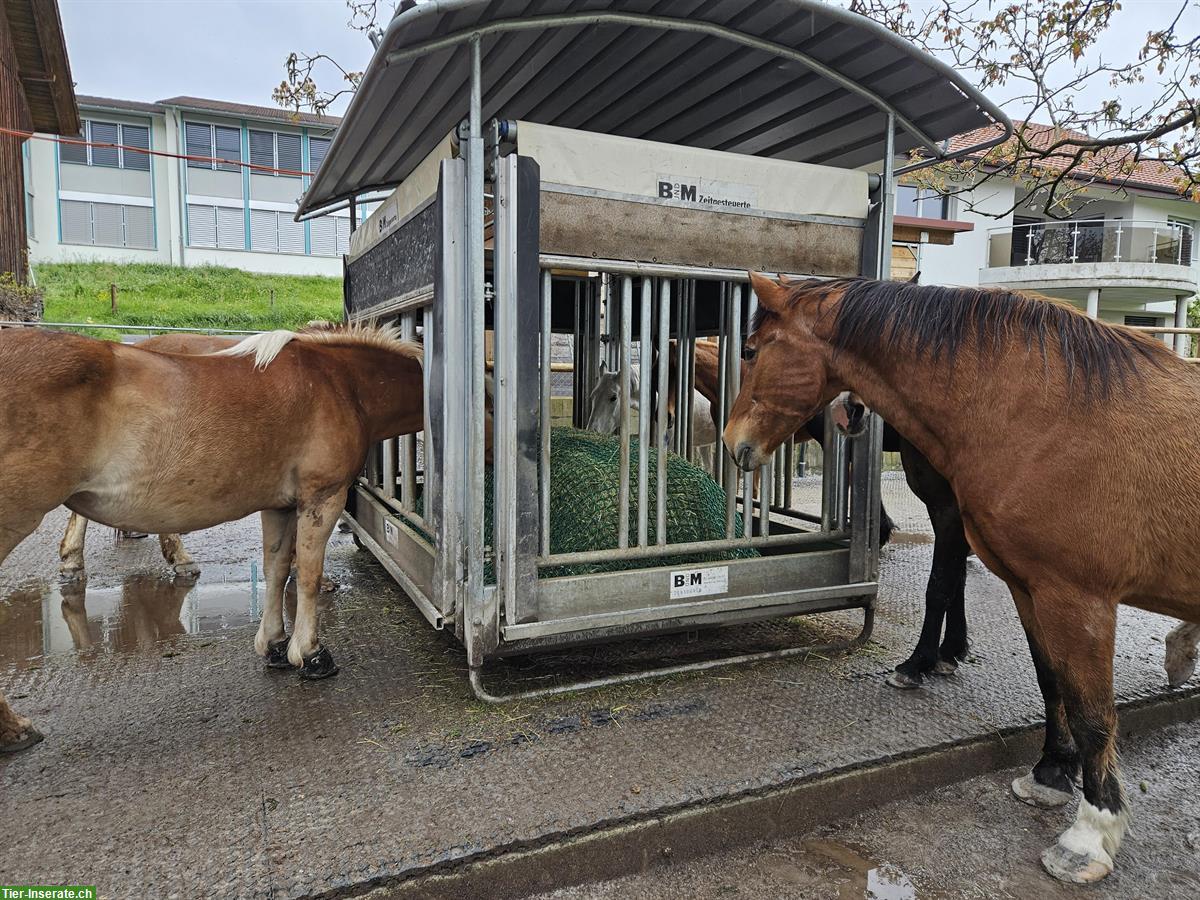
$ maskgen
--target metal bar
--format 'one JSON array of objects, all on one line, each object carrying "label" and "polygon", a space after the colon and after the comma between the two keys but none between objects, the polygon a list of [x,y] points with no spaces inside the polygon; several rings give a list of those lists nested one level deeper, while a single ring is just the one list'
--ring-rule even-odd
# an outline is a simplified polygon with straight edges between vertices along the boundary
[{"label": "metal bar", "polygon": [[[773,482],[773,462],[769,459],[767,463],[759,469],[759,492],[764,499],[770,496]],[[760,503],[759,534],[765,536],[770,534],[770,500]],[[747,319],[748,323],[752,320],[758,309],[758,298],[752,287],[749,291],[748,312]],[[743,509],[748,522],[753,518],[753,506],[747,506],[744,502]],[[753,476],[750,480],[752,499],[753,483]],[[753,529],[747,528],[748,534]],[[750,510],[748,514],[744,511]]]},{"label": "metal bar", "polygon": [[665,546],[667,537],[666,531],[667,448],[665,438],[667,426],[667,398],[669,387],[669,352],[671,292],[669,279],[660,279],[658,351],[659,355],[657,395],[657,430],[656,447],[657,467],[656,542],[658,546]]},{"label": "metal bar", "polygon": [[687,310],[685,339],[681,342],[686,351],[683,355],[684,364],[683,375],[683,408],[686,413],[686,441],[684,457],[691,463],[695,447],[694,434],[694,406],[696,318],[696,281],[689,278],[687,294]]},{"label": "metal bar", "polygon": [[[635,261],[574,256],[561,254],[541,253],[540,258],[541,267],[561,270],[598,272],[602,274],[645,276],[676,278],[690,278],[747,283],[749,279],[746,270]],[[764,272],[763,274],[776,276],[785,275],[802,276],[806,278],[816,277],[802,273],[786,272]]]},{"label": "metal bar", "polygon": [[380,443],[382,459],[380,486],[385,497],[389,499],[395,499],[397,478],[396,439],[389,438]]},{"label": "metal bar", "polygon": [[726,336],[728,313],[728,284],[721,281],[719,289],[718,366],[718,396],[714,414],[717,437],[717,445],[714,449],[714,477],[718,484],[725,485],[725,467],[729,462],[721,440],[726,421],[726,374],[727,368],[726,357],[728,346]]},{"label": "metal bar", "polygon": [[840,530],[832,532],[802,532],[753,537],[749,539],[736,539],[733,544],[725,539],[716,539],[669,544],[666,548],[657,546],[616,548],[555,554],[537,559],[539,567],[576,565],[617,561],[629,561],[726,551],[747,546],[754,548],[800,546],[812,544],[825,545],[850,538],[849,531]]},{"label": "metal bar", "polygon": [[678,283],[673,299],[675,313],[676,347],[676,357],[674,362],[675,404],[674,423],[672,437],[672,450],[682,456],[684,443],[683,430],[684,425],[681,408],[683,400],[682,382],[684,343],[683,339],[685,310],[684,299],[686,291],[686,282],[681,279]]},{"label": "metal bar", "polygon": [[785,465],[785,487],[783,499],[783,506],[790,509],[793,504],[794,482],[796,475],[796,442],[794,434],[788,440],[786,444]]},{"label": "metal bar", "polygon": [[832,473],[835,462],[835,448],[837,437],[836,428],[831,410],[827,406],[824,418],[824,427],[822,439],[823,458],[822,463],[821,529],[825,532],[832,532],[835,527],[835,500],[836,480]]},{"label": "metal bar", "polygon": [[[542,314],[543,318],[541,352],[541,412],[539,483],[541,534],[540,541],[541,555],[548,555],[550,546],[550,453],[551,431],[551,380],[550,371],[552,333],[550,328],[551,314],[552,279],[550,271],[544,271],[542,275]],[[580,304],[578,285],[576,295],[577,322]],[[578,358],[579,346],[577,341],[575,354]]]},{"label": "metal bar", "polygon": [[[399,441],[399,457],[401,477],[401,502],[406,512],[415,508],[417,458],[416,449],[416,434],[402,435]],[[409,312],[400,316],[401,338],[408,341],[416,340],[416,312]]]},{"label": "metal bar", "polygon": [[620,548],[628,548],[629,540],[630,474],[631,352],[632,278],[624,275],[621,279],[620,335],[619,349],[620,395],[620,464],[618,542]]},{"label": "metal bar", "polygon": [[[467,390],[467,470],[461,486],[464,496],[464,541],[466,549],[466,591],[463,608],[468,612],[464,629],[469,661],[477,665],[498,640],[498,624],[484,609],[484,362],[483,344],[485,281],[484,233],[485,153],[482,131],[481,37],[476,33],[470,38],[471,66],[469,133],[465,149],[467,164],[466,220],[467,308],[466,354],[461,360],[448,360],[448,364],[465,365],[469,375]],[[495,638],[487,633],[495,629]]]},{"label": "metal bar", "polygon": [[[726,416],[729,408],[740,390],[741,332],[741,307],[742,289],[740,283],[730,286],[730,298],[727,322],[730,332],[725,355],[727,367],[724,375]],[[736,538],[736,499],[739,481],[737,465],[730,459],[726,464],[726,538],[731,539]],[[744,517],[743,527],[744,537],[748,527]]]},{"label": "metal bar", "polygon": [[648,457],[651,444],[650,435],[651,406],[650,399],[650,383],[652,376],[651,347],[651,307],[653,299],[652,285],[650,278],[643,278],[641,288],[639,355],[639,405],[638,428],[639,447],[638,462],[638,546],[645,546],[648,542],[649,511],[648,502]]},{"label": "metal bar", "polygon": [[689,672],[706,671],[732,665],[782,659],[803,655],[818,654],[822,655],[852,650],[866,643],[873,630],[874,608],[867,604],[864,608],[864,624],[858,635],[849,641],[822,645],[812,645],[739,655],[713,660],[708,660],[579,682],[560,686],[500,695],[490,693],[483,685],[480,667],[472,667],[469,672],[470,683],[477,698],[485,702],[496,703],[535,699],[564,693],[630,683]]}]

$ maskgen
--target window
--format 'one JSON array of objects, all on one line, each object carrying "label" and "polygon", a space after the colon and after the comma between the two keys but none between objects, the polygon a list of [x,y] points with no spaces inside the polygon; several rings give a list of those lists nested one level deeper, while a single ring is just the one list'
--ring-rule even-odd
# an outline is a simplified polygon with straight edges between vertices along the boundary
[{"label": "window", "polygon": [[1128,326],[1153,327],[1160,327],[1163,320],[1158,317],[1149,315],[1124,315],[1124,324]]},{"label": "window", "polygon": [[897,186],[895,215],[935,219],[946,219],[949,215],[949,197],[926,188],[919,188],[915,186],[902,184]]},{"label": "window", "polygon": [[60,205],[63,243],[84,245],[154,249],[153,210],[149,207],[67,200],[61,200]]},{"label": "window", "polygon": [[146,171],[150,171],[150,131],[148,126],[86,120],[78,138],[89,143],[64,143],[59,145],[60,162],[73,164]]},{"label": "window", "polygon": [[[302,170],[301,135],[255,130],[249,130],[250,161],[253,165],[273,169],[281,169],[290,172],[298,172]],[[286,174],[281,172],[261,172],[257,174],[270,174],[281,175]]]},{"label": "window", "polygon": [[196,204],[187,204],[188,224],[188,246],[221,249],[245,250],[245,223],[243,210],[239,207],[218,207]]},{"label": "window", "polygon": [[303,255],[305,251],[305,241],[304,224],[293,221],[293,213],[269,210],[251,209],[251,249],[256,251],[286,253]]},{"label": "window", "polygon": [[22,146],[24,195],[27,238],[35,238],[34,217],[34,196],[31,176],[32,164],[30,141],[25,141]]},{"label": "window", "polygon": [[344,255],[349,252],[350,228],[350,217],[332,215],[312,220],[310,225],[311,231],[311,255],[334,257]]},{"label": "window", "polygon": [[318,138],[312,137],[309,141],[310,172],[316,173],[327,154],[331,144],[331,140],[327,138]]},{"label": "window", "polygon": [[189,158],[187,164],[190,168],[213,169],[241,172],[241,128],[192,122],[185,122],[185,135],[186,153]]}]

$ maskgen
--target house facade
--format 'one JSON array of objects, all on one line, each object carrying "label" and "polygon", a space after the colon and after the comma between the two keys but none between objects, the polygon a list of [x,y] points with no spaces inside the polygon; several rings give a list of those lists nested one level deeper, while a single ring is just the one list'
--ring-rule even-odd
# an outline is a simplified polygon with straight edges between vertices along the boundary
[{"label": "house facade", "polygon": [[345,209],[303,224],[292,221],[298,201],[328,149],[339,119],[191,97],[176,97],[152,103],[80,96],[81,142],[27,141],[24,150],[31,262],[102,261],[157,263],[186,266],[217,265],[257,272],[341,276],[341,256],[349,249],[350,212]]},{"label": "house facade", "polygon": [[[919,242],[908,246],[924,283],[991,287],[1035,291],[1073,303],[1091,315],[1107,321],[1147,327],[1186,327],[1189,306],[1200,289],[1200,267],[1195,238],[1200,216],[1200,205],[1181,195],[1171,166],[1152,160],[1139,164],[1119,186],[1096,179],[1071,201],[1075,211],[1051,217],[1009,179],[994,177],[974,182],[975,186],[943,196],[911,184],[897,187],[897,214],[939,221],[951,220],[972,226],[957,234],[953,247]],[[1185,355],[1191,355],[1189,337],[1164,335],[1163,339]]]}]

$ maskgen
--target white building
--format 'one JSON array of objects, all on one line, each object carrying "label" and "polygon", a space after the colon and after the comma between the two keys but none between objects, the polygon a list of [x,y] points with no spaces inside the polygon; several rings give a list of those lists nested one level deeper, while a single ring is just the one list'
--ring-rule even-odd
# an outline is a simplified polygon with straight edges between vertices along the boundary
[{"label": "white building", "polygon": [[[30,255],[32,263],[95,260],[183,265],[218,265],[259,272],[340,276],[350,233],[350,212],[344,210],[304,224],[292,221],[298,200],[329,147],[339,119],[191,97],[177,97],[153,103],[78,96],[86,145],[35,139],[25,142],[26,208],[29,213]],[[175,158],[138,152],[138,148],[175,154]]]},{"label": "white building", "polygon": [[[1194,236],[1200,205],[1180,195],[1172,166],[1149,159],[1137,164],[1121,186],[1097,180],[1074,202],[1078,211],[1066,221],[1054,221],[1041,209],[1017,198],[1023,196],[1012,180],[995,177],[960,195],[945,197],[904,184],[897,188],[897,216],[915,216],[928,220],[952,220],[974,226],[956,234],[953,245],[911,244],[923,283],[996,287],[1035,291],[1070,301],[1100,319],[1134,325],[1157,326],[1185,326],[1188,306],[1200,287],[1200,266],[1196,260]],[[980,135],[967,135],[955,140],[965,146]]]}]

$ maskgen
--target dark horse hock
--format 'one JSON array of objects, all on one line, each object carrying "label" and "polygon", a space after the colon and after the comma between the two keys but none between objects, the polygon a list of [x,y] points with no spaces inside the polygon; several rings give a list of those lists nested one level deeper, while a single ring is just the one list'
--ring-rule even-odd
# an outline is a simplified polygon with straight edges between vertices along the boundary
[{"label": "dark horse hock", "polygon": [[722,438],[741,468],[756,469],[796,428],[844,391],[852,391],[901,431],[951,483],[971,548],[1010,588],[1026,634],[1047,714],[1043,755],[1030,774],[1013,782],[1019,799],[1048,806],[1069,801],[1080,772],[1084,794],[1075,821],[1041,857],[1048,872],[1065,881],[1095,882],[1110,874],[1129,817],[1117,762],[1113,672],[1117,607],[1125,603],[1184,621],[1167,639],[1167,668],[1174,683],[1191,672],[1200,631],[1200,543],[1176,512],[1200,505],[1199,425],[1200,373],[1154,340],[1128,329],[1093,320],[1068,305],[1001,291],[940,288],[859,280],[809,281],[785,285],[752,275],[761,307],[746,347],[747,375]]}]

